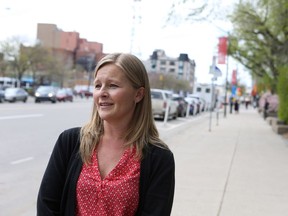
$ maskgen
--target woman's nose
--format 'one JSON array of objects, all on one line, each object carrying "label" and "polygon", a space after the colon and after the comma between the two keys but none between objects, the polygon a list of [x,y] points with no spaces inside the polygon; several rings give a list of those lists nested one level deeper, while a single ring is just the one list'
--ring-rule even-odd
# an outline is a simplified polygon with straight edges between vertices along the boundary
[{"label": "woman's nose", "polygon": [[107,97],[108,95],[108,93],[105,87],[102,87],[100,90],[100,97]]}]

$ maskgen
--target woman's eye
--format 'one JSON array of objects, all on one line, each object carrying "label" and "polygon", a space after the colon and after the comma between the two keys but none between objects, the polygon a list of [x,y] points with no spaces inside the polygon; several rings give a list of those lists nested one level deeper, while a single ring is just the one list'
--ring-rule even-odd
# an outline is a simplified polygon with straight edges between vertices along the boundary
[{"label": "woman's eye", "polygon": [[95,89],[100,89],[101,87],[101,85],[100,84],[96,84],[95,87]]},{"label": "woman's eye", "polygon": [[117,88],[119,86],[115,84],[110,84],[110,88]]}]

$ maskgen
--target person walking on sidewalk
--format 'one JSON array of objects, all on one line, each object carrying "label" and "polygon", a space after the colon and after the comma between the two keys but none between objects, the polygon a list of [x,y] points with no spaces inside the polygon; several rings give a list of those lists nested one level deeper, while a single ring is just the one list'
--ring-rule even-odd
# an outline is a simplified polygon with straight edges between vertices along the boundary
[{"label": "person walking on sidewalk", "polygon": [[240,100],[236,99],[234,105],[234,109],[236,114],[240,113],[239,112],[239,105],[240,107],[239,101]]},{"label": "person walking on sidewalk", "polygon": [[61,133],[55,145],[39,189],[37,204],[37,215],[63,215],[67,216],[98,215],[128,216],[141,215],[167,216],[171,213],[174,195],[175,179],[175,164],[173,154],[165,143],[159,138],[159,134],[155,125],[152,113],[150,87],[147,72],[142,62],[135,55],[120,53],[112,53],[102,58],[95,69],[94,82],[95,89],[93,94],[94,104],[91,119],[87,124],[80,128],[71,128]]},{"label": "person walking on sidewalk", "polygon": [[231,96],[229,99],[230,110],[230,114],[232,114],[233,110],[234,102],[234,98]]}]

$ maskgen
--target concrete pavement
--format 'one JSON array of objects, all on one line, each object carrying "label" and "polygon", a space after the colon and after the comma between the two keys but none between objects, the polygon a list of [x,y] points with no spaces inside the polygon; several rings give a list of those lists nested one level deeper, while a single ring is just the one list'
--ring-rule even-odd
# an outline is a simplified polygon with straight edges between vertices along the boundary
[{"label": "concrete pavement", "polygon": [[223,109],[219,116],[218,126],[216,124],[215,113],[213,113],[211,132],[208,130],[209,120],[209,115],[206,113],[205,120],[198,124],[196,130],[194,122],[190,123],[187,130],[178,131],[176,135],[164,140],[169,145],[175,156],[176,168],[176,184],[174,202],[172,216],[288,216],[288,141],[273,132],[271,127],[256,110],[250,107],[247,111],[242,105],[239,114],[230,114],[228,108],[226,119],[223,115]]}]

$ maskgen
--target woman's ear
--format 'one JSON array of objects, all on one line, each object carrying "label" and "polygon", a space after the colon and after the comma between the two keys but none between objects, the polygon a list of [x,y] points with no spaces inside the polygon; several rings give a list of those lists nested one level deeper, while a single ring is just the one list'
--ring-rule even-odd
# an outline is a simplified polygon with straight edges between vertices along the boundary
[{"label": "woman's ear", "polygon": [[141,87],[137,90],[135,98],[135,103],[136,103],[140,102],[143,98],[145,93],[145,88],[143,87]]}]

